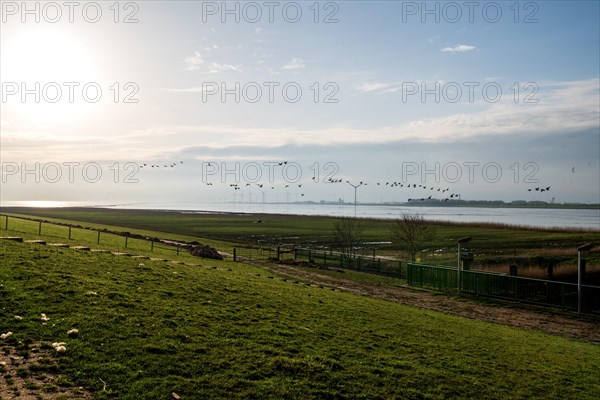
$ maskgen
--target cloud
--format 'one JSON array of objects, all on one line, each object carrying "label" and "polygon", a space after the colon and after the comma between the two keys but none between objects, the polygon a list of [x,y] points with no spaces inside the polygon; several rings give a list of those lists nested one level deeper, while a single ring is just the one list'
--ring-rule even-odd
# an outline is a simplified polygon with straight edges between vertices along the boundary
[{"label": "cloud", "polygon": [[290,62],[282,67],[282,69],[287,70],[293,70],[302,69],[306,67],[302,59],[297,58],[293,58]]},{"label": "cloud", "polygon": [[444,48],[441,50],[442,52],[459,53],[463,53],[472,51],[476,49],[476,47],[475,46],[460,44],[462,45],[457,45],[453,47],[448,47]]},{"label": "cloud", "polygon": [[232,146],[257,146],[272,147],[292,144],[297,145],[320,143],[324,146],[330,145],[404,142],[447,143],[498,136],[523,135],[537,137],[575,132],[598,128],[599,111],[598,106],[600,79],[589,80],[568,82],[551,82],[540,84],[540,90],[537,96],[540,101],[536,104],[514,103],[511,96],[506,96],[502,101],[493,104],[483,103],[485,109],[471,113],[460,113],[434,118],[414,120],[406,123],[387,126],[357,128],[350,124],[342,124],[314,129],[304,129],[289,127],[258,128],[229,125],[193,125],[170,127],[169,130],[196,136],[201,133],[206,147],[225,148]]},{"label": "cloud", "polygon": [[204,89],[203,87],[192,87],[188,88],[161,88],[160,90],[173,93],[201,93],[205,90]]},{"label": "cloud", "polygon": [[188,65],[186,69],[192,71],[199,70],[200,68],[204,63],[204,61],[201,54],[200,53],[196,51],[194,55],[190,57],[185,58],[184,62]]},{"label": "cloud", "polygon": [[386,83],[365,83],[356,86],[356,89],[361,92],[365,93],[366,92],[370,92],[388,88],[390,85]]},{"label": "cloud", "polygon": [[442,36],[439,35],[438,35],[428,38],[428,43],[430,44],[432,44],[436,41]]},{"label": "cloud", "polygon": [[[136,158],[152,157],[158,153],[163,154],[173,153],[194,143],[201,137],[203,146],[216,149],[224,149],[240,146],[271,148],[279,146],[302,145],[338,146],[345,145],[408,143],[430,143],[445,144],[477,141],[484,142],[513,137],[526,137],[532,139],[570,134],[590,130],[598,131],[600,79],[562,82],[539,82],[538,104],[514,103],[512,93],[506,95],[496,104],[482,103],[477,112],[463,112],[431,118],[422,118],[403,123],[358,127],[350,122],[329,123],[308,128],[298,126],[292,121],[267,127],[244,124],[151,124],[143,128],[115,130],[111,135],[90,134],[85,136],[48,131],[27,129],[17,124],[11,124],[10,130],[3,127],[0,145],[3,157],[10,155],[14,160],[24,159],[54,160],[71,159],[75,153],[78,158],[95,159],[102,158],[127,160],[131,158],[131,149],[136,149]],[[201,92],[201,86],[178,89],[163,89],[175,92]],[[366,84],[363,90],[384,85],[378,82]]]},{"label": "cloud", "polygon": [[212,62],[214,63],[211,63],[209,69],[209,73],[215,73],[232,71],[237,72],[243,72],[243,65],[224,64],[216,63]]}]

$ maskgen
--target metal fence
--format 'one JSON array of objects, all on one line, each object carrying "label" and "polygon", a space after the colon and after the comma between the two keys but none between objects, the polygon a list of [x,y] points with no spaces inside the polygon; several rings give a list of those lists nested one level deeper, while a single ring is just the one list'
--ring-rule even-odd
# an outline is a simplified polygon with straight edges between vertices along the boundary
[{"label": "metal fence", "polygon": [[[496,298],[559,308],[567,310],[578,310],[578,284],[521,277],[477,271],[462,270],[460,280],[460,292],[477,296]],[[459,292],[458,271],[454,268],[409,263],[407,267],[407,283],[412,286],[416,286],[446,292]],[[582,285],[581,310],[587,312],[600,314],[600,286]]]},{"label": "metal fence", "polygon": [[341,253],[321,250],[305,249],[297,249],[293,249],[294,259],[298,261],[302,261],[313,262],[321,265],[347,269],[387,276],[402,278],[405,277],[405,272],[403,275],[402,264],[400,260],[379,257],[359,256],[351,256]]}]

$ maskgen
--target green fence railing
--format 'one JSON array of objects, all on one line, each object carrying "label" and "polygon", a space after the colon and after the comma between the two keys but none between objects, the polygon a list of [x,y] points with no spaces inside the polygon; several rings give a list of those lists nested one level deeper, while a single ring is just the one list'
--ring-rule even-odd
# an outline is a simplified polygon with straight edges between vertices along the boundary
[{"label": "green fence railing", "polygon": [[353,270],[393,277],[404,278],[405,274],[402,269],[402,264],[400,260],[368,256],[358,256],[360,255],[351,256],[344,254],[330,251],[309,249],[295,248],[293,252],[295,260],[312,262],[326,266]]},{"label": "green fence railing", "polygon": [[[572,283],[544,280],[469,270],[462,270],[460,284],[460,293],[478,296],[496,298],[572,310],[578,310],[578,286]],[[407,284],[414,286],[448,292],[458,292],[457,268],[453,268],[409,263],[407,267]],[[600,286],[582,285],[582,311],[600,314]]]}]

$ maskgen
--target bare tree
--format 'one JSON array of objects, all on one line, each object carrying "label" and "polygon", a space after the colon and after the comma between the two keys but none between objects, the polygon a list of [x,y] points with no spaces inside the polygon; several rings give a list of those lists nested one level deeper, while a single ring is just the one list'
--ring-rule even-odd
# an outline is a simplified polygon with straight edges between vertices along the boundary
[{"label": "bare tree", "polygon": [[363,230],[362,223],[357,219],[343,217],[334,222],[334,238],[336,247],[347,257],[347,260],[351,262],[362,242]]},{"label": "bare tree", "polygon": [[391,233],[391,240],[393,245],[408,252],[412,262],[415,262],[417,253],[423,250],[428,242],[434,239],[436,232],[435,227],[426,223],[423,217],[418,214],[403,214],[401,218],[395,221],[390,229]]}]

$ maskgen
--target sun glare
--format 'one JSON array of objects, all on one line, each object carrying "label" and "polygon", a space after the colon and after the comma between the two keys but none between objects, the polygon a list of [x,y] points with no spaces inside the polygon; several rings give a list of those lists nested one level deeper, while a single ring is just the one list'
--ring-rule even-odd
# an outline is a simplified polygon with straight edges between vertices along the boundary
[{"label": "sun glare", "polygon": [[81,89],[86,83],[98,81],[97,71],[92,54],[76,36],[67,32],[49,29],[32,29],[7,34],[2,41],[2,57],[1,66],[3,78],[3,102],[21,116],[39,121],[65,120],[80,115],[86,106]]},{"label": "sun glare", "polygon": [[25,207],[46,208],[50,208],[61,207],[65,205],[65,203],[61,201],[23,201],[21,205]]}]

